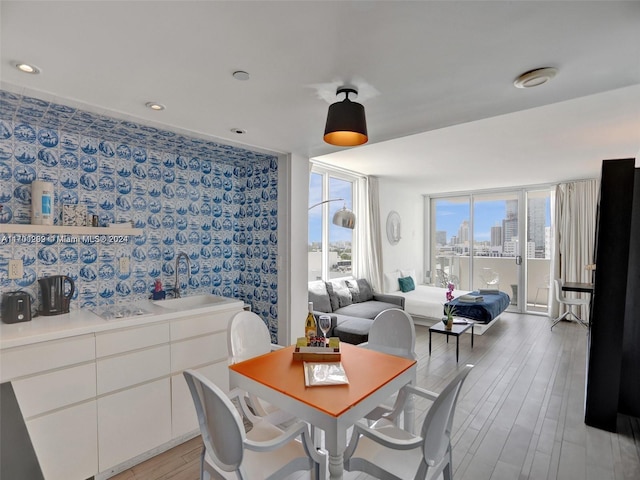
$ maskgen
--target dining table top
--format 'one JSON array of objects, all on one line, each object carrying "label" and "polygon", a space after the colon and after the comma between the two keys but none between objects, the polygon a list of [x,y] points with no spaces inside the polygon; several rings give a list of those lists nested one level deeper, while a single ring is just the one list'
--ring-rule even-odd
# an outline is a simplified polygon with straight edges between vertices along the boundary
[{"label": "dining table top", "polygon": [[593,283],[571,282],[564,282],[562,286],[562,290],[565,291],[577,292],[586,293],[592,293],[594,288]]},{"label": "dining table top", "polygon": [[228,366],[231,370],[334,417],[338,417],[380,388],[415,365],[415,361],[340,342],[341,356],[340,361],[346,373],[348,384],[335,385],[305,386],[303,361],[293,359],[294,346],[287,347]]}]

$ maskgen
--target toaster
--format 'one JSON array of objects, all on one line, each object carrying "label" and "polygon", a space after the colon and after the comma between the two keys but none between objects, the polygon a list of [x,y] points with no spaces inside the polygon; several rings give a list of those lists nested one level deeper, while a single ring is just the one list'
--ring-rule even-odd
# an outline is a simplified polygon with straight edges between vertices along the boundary
[{"label": "toaster", "polygon": [[29,321],[31,320],[31,299],[28,293],[23,291],[11,291],[3,293],[2,297],[1,314],[1,318],[4,323],[13,323]]}]

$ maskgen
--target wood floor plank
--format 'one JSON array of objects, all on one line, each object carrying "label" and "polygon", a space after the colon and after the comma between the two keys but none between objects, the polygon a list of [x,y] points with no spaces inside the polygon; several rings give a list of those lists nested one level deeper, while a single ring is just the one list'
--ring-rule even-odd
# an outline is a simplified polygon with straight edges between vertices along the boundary
[{"label": "wood floor plank", "polygon": [[[620,416],[618,433],[609,433],[584,425],[584,400],[586,345],[585,329],[573,322],[560,322],[551,332],[549,319],[545,317],[507,313],[482,336],[476,336],[472,350],[467,334],[460,339],[460,362],[455,362],[455,342],[446,343],[446,336],[433,335],[432,356],[428,355],[428,327],[416,325],[416,350],[418,357],[417,382],[421,387],[438,392],[456,375],[462,365],[470,363],[475,365],[461,391],[455,416],[452,438],[454,478],[458,480],[636,480],[640,479],[640,419]],[[115,476],[114,480],[196,480],[199,475],[200,439],[196,438]],[[431,403],[417,398],[416,405],[416,420],[421,422]],[[371,480],[370,476],[354,472],[345,474],[345,480]],[[308,479],[309,474],[292,475],[289,480]]]}]

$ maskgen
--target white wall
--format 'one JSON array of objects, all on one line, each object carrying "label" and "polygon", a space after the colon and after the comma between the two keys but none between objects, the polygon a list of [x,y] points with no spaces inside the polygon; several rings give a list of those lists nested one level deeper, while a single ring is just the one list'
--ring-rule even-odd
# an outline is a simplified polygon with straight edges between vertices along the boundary
[{"label": "white wall", "polygon": [[[294,344],[296,339],[304,335],[304,323],[308,309],[308,291],[307,272],[308,254],[307,250],[308,240],[308,218],[309,180],[309,162],[308,158],[293,154],[290,156],[289,197],[290,218],[288,227],[290,233],[285,241],[289,242],[290,257],[284,261],[282,267],[287,269],[289,280],[288,286],[289,316],[280,320],[288,322],[287,332],[279,332],[279,344],[284,345]],[[284,263],[288,263],[285,267]]]},{"label": "white wall", "polygon": [[[403,184],[380,178],[379,182],[380,198],[380,212],[382,237],[383,273],[401,269],[415,269],[419,283],[424,282],[423,271],[424,228],[423,213],[423,196],[419,190],[410,188]],[[389,243],[386,233],[386,221],[390,211],[396,211],[401,217],[401,239],[395,246]]]}]

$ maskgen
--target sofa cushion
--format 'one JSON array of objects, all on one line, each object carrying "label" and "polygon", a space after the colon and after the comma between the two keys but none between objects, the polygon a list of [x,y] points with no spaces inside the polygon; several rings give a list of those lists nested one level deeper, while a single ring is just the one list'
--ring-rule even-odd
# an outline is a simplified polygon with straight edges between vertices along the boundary
[{"label": "sofa cushion", "polygon": [[324,281],[319,280],[317,281],[308,282],[308,301],[313,303],[313,307],[314,311],[330,313],[333,311],[331,304],[329,295]]},{"label": "sofa cushion", "polygon": [[399,278],[399,285],[401,292],[405,293],[411,291],[415,290],[415,284],[413,278],[410,276],[406,276],[408,277],[403,277]]},{"label": "sofa cushion", "polygon": [[365,279],[359,279],[355,280],[346,280],[345,282],[351,293],[353,303],[358,303],[373,300],[373,292],[367,280]]},{"label": "sofa cushion", "polygon": [[338,323],[333,331],[333,335],[341,339],[340,341],[356,345],[367,341],[370,328],[373,322],[369,319],[346,316],[339,315],[338,317]]},{"label": "sofa cushion", "polygon": [[334,289],[334,284],[331,282],[325,282],[326,289],[329,295],[332,310],[337,310],[340,306],[338,297]]},{"label": "sofa cushion", "polygon": [[353,303],[351,293],[348,288],[345,284],[341,284],[333,283],[333,287],[334,291],[338,298],[340,308],[348,306]]},{"label": "sofa cushion", "polygon": [[384,310],[392,308],[399,308],[398,305],[390,303],[377,301],[373,301],[364,302],[356,304],[352,304],[338,309],[334,313],[347,316],[363,318],[373,320],[378,314]]}]

